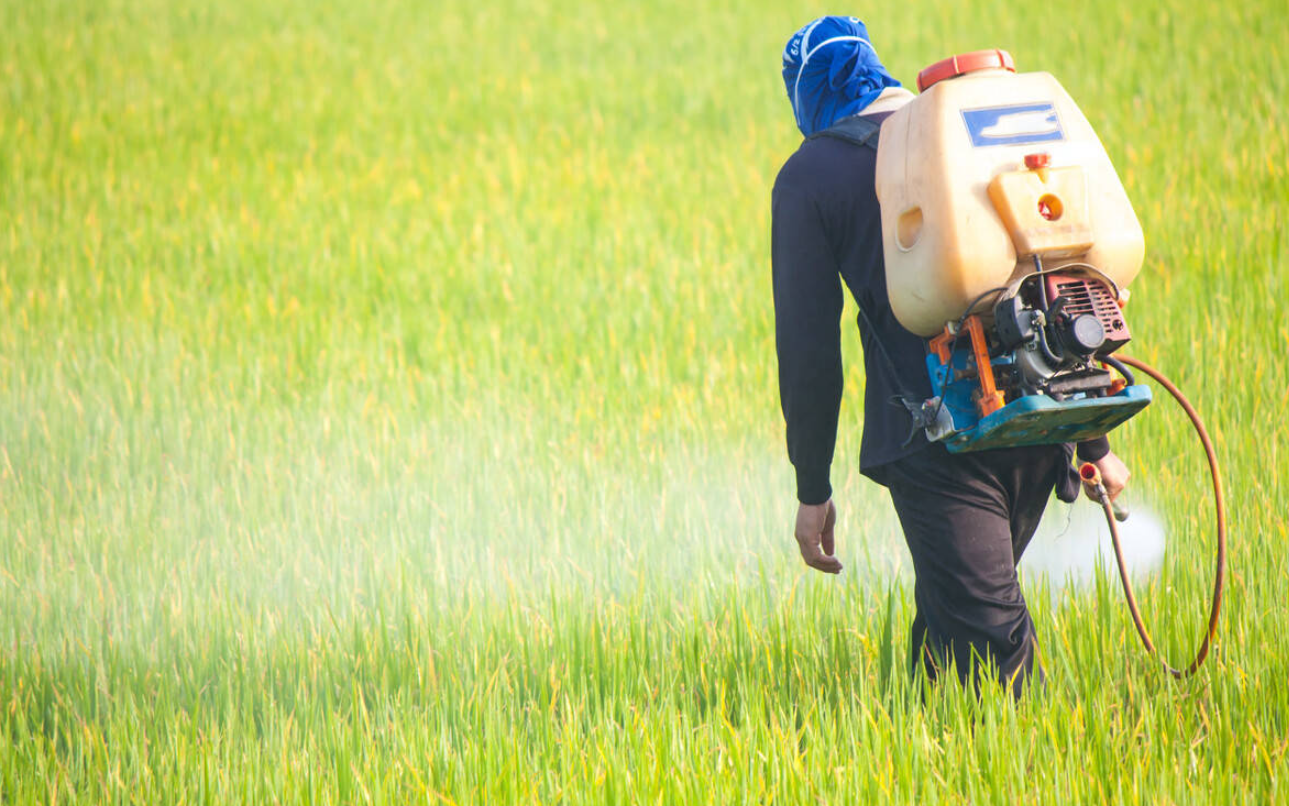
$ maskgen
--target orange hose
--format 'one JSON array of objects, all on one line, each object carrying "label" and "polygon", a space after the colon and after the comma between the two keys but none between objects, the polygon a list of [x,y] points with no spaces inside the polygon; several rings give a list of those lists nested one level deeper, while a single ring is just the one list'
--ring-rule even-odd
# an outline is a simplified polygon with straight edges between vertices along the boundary
[{"label": "orange hose", "polygon": [[1208,460],[1213,486],[1217,527],[1217,543],[1215,577],[1207,631],[1193,661],[1183,670],[1176,669],[1160,658],[1141,617],[1130,583],[1113,509],[1096,469],[1092,468],[1095,477],[1085,473],[1087,465],[1079,470],[1084,479],[1096,492],[1105,512],[1111,535],[1122,584],[1129,609],[1140,638],[1147,651],[1158,660],[1170,674],[1179,679],[1192,675],[1204,662],[1215,639],[1223,592],[1226,555],[1226,523],[1220,472],[1212,442],[1197,412],[1176,386],[1158,371],[1141,361],[1118,354],[1118,360],[1147,374],[1171,393],[1189,417],[1202,443]]}]

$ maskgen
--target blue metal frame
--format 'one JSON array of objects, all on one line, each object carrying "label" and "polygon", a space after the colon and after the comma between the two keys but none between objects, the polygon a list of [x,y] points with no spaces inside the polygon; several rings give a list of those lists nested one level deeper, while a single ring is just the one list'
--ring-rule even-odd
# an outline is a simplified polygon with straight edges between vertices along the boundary
[{"label": "blue metal frame", "polygon": [[[941,364],[937,356],[931,353],[927,358],[933,393],[942,399],[952,418],[955,433],[942,441],[952,453],[1020,446],[1077,442],[1104,435],[1146,407],[1152,400],[1150,388],[1140,385],[1127,386],[1116,394],[1104,397],[1073,396],[1059,401],[1042,394],[1029,395],[1013,401],[983,418],[979,416],[973,394],[980,386],[974,378],[948,382],[950,367]],[[951,355],[951,368],[962,369],[968,366],[970,351],[958,350]],[[992,362],[995,367],[1012,362],[1006,357]]]}]

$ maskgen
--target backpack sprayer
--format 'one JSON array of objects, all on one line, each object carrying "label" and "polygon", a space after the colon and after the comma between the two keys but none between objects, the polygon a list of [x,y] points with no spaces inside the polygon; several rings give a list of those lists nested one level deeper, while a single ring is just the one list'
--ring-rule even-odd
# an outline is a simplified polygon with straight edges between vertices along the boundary
[{"label": "backpack sprayer", "polygon": [[[963,55],[934,64],[918,74],[919,95],[883,121],[877,155],[876,191],[880,202],[888,294],[894,315],[907,330],[929,339],[927,362],[933,396],[925,401],[905,401],[916,426],[952,452],[1083,441],[1103,436],[1151,403],[1151,389],[1137,383],[1132,367],[1154,378],[1182,404],[1204,444],[1214,485],[1218,541],[1216,576],[1207,633],[1194,661],[1183,671],[1164,665],[1176,677],[1192,674],[1204,660],[1216,630],[1225,561],[1225,520],[1219,471],[1211,442],[1195,410],[1164,376],[1141,362],[1117,353],[1131,338],[1125,311],[1129,284],[1139,271],[1145,254],[1142,230],[1117,174],[1090,124],[1056,79],[1047,73],[1017,74],[1010,54],[991,49]],[[1116,522],[1128,516],[1110,502],[1094,465],[1080,467],[1081,479],[1106,512],[1126,597],[1143,645],[1157,655],[1138,611],[1123,559]]]}]

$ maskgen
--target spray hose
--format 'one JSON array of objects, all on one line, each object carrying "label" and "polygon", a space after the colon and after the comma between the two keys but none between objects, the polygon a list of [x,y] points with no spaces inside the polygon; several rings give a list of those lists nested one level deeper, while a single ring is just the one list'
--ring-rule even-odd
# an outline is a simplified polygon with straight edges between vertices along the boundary
[{"label": "spray hose", "polygon": [[1126,509],[1117,508],[1110,500],[1097,468],[1088,462],[1079,467],[1080,478],[1103,507],[1110,532],[1126,600],[1137,631],[1147,652],[1158,660],[1173,677],[1181,679],[1192,675],[1203,663],[1215,638],[1223,591],[1226,554],[1226,524],[1220,472],[1212,442],[1197,412],[1176,386],[1158,371],[1141,361],[1121,355],[1119,361],[1140,370],[1150,376],[1172,394],[1187,414],[1198,435],[1206,454],[1212,479],[1217,527],[1217,540],[1215,576],[1211,605],[1206,633],[1193,661],[1183,670],[1172,667],[1159,655],[1143,622],[1130,582],[1116,520],[1123,521],[1127,516]]}]

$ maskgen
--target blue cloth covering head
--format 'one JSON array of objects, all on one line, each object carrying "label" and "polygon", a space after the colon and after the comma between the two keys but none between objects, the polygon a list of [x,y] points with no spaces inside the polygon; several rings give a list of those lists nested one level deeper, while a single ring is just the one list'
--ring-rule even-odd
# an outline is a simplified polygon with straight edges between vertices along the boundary
[{"label": "blue cloth covering head", "polygon": [[886,71],[870,41],[864,24],[856,17],[824,16],[806,25],[791,37],[783,52],[783,76],[788,96],[792,104],[798,127],[805,136],[830,127],[837,121],[858,113],[879,96],[885,88],[901,85]]}]

